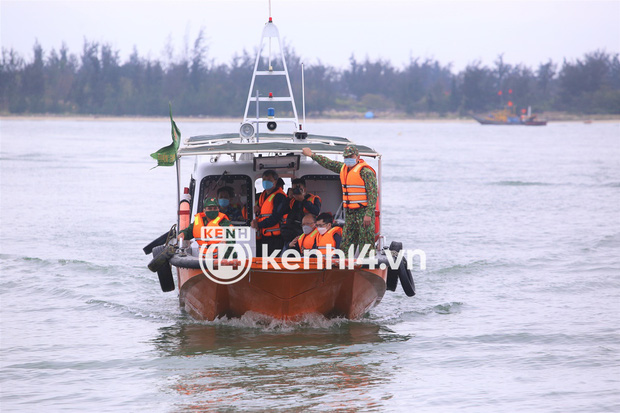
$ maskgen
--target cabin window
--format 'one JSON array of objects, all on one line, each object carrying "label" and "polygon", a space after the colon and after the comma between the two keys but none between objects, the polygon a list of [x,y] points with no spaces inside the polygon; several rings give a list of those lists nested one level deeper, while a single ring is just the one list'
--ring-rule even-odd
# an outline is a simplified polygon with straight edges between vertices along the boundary
[{"label": "cabin window", "polygon": [[218,193],[220,199],[228,199],[229,207],[220,207],[220,211],[228,215],[234,225],[248,225],[253,215],[252,193],[250,192],[252,188],[252,182],[250,177],[245,175],[235,175],[228,174],[224,175],[210,175],[203,178],[200,184],[200,195],[198,200],[198,211],[204,210],[203,200],[208,197],[218,198]]},{"label": "cabin window", "polygon": [[[340,177],[337,175],[305,175],[301,177],[306,181],[306,192],[319,196],[322,202],[321,208],[321,212],[331,212],[338,220],[342,214],[341,208],[342,202],[342,187],[340,181]],[[343,215],[341,219],[345,219]]]}]

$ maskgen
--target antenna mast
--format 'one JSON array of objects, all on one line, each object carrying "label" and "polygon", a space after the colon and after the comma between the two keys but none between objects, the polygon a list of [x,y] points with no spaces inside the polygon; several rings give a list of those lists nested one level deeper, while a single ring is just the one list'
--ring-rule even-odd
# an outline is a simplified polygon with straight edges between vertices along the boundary
[{"label": "antenna mast", "polygon": [[[305,125],[305,90],[304,71],[304,63],[302,63],[301,66],[302,71],[301,75],[302,89],[302,105],[303,123],[301,124]],[[300,124],[300,129],[304,128]]]}]

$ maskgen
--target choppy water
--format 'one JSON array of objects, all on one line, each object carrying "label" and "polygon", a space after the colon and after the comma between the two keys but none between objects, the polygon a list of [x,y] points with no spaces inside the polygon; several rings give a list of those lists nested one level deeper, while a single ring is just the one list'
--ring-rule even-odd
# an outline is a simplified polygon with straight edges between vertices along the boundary
[{"label": "choppy water", "polygon": [[[402,291],[387,293],[382,303],[361,321],[307,319],[299,324],[283,324],[251,314],[239,320],[198,323],[180,313],[176,293],[162,294],[140,248],[170,227],[174,220],[175,175],[173,168],[155,168],[147,155],[170,141],[167,121],[137,122],[1,120],[1,411],[160,411],[165,412],[241,410],[303,411],[620,412],[620,124],[555,123],[542,128],[480,126],[473,123],[412,123],[350,122],[309,124],[312,132],[347,136],[383,151],[383,225],[387,238],[426,251],[428,270],[416,273],[417,297],[407,298]],[[184,136],[235,130],[239,124],[178,122]]]}]

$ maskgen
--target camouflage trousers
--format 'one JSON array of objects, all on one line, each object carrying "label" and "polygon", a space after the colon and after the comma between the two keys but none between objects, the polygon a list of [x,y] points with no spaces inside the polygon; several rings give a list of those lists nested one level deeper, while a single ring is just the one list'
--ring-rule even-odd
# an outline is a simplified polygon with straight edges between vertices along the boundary
[{"label": "camouflage trousers", "polygon": [[371,223],[368,227],[363,227],[363,220],[366,212],[366,208],[360,208],[356,210],[346,210],[345,215],[345,224],[343,230],[343,239],[340,248],[347,255],[350,245],[354,245],[360,252],[365,244],[369,244],[369,251],[373,249],[375,244],[375,220],[373,215]]}]

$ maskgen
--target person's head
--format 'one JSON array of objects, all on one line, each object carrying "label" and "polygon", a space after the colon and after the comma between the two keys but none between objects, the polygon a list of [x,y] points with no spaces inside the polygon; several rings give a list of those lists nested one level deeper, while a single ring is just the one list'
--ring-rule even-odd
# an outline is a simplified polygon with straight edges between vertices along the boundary
[{"label": "person's head", "polygon": [[208,197],[203,200],[203,209],[206,217],[210,220],[211,220],[217,217],[219,213],[219,206],[217,198],[208,198]]},{"label": "person's head", "polygon": [[262,175],[262,184],[264,189],[266,190],[270,190],[275,188],[279,178],[278,173],[273,170],[265,170]]},{"label": "person's head", "polygon": [[325,212],[323,213],[322,213],[317,217],[316,224],[317,231],[322,235],[333,227],[333,217],[331,213]]},{"label": "person's head", "polygon": [[298,178],[291,181],[292,188],[292,196],[296,198],[297,200],[301,201],[304,199],[305,193],[305,181],[302,179]]},{"label": "person's head", "polygon": [[343,152],[344,160],[345,165],[349,168],[353,167],[358,163],[359,159],[359,150],[353,145],[347,145],[344,150]]},{"label": "person's head", "polygon": [[308,234],[312,232],[316,227],[316,223],[317,219],[315,215],[311,214],[307,214],[303,217],[302,222],[302,229],[304,233],[304,234]]},{"label": "person's head", "polygon": [[230,201],[234,196],[234,191],[231,187],[227,186],[226,186],[219,188],[217,192],[218,203],[221,208],[226,208],[230,205]]},{"label": "person's head", "polygon": [[291,184],[293,188],[302,188],[305,192],[306,187],[306,183],[304,179],[300,178],[297,178],[292,180]]}]

